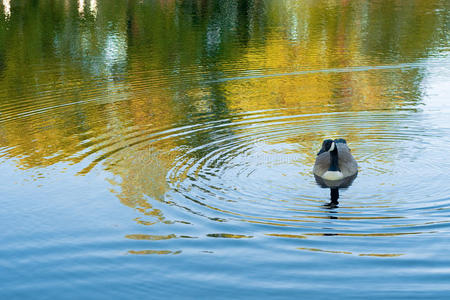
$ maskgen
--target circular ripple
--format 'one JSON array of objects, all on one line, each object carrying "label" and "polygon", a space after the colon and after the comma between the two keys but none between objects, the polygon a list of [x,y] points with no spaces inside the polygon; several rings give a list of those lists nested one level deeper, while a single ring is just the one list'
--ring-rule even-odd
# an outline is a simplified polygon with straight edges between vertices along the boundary
[{"label": "circular ripple", "polygon": [[[124,151],[138,157],[141,153],[158,152],[157,158],[167,163],[161,171],[167,184],[159,200],[169,205],[166,211],[177,210],[171,215],[180,215],[192,222],[198,218],[224,222],[246,222],[274,226],[301,228],[310,233],[327,228],[327,219],[339,219],[331,231],[346,230],[353,233],[403,234],[416,232],[414,228],[426,228],[445,221],[444,216],[439,216],[439,209],[448,205],[449,188],[445,183],[449,176],[441,170],[449,169],[450,165],[441,159],[450,144],[446,130],[427,127],[427,116],[408,111],[391,113],[384,111],[318,114],[312,115],[296,114],[291,111],[270,111],[241,115],[237,114],[229,118],[202,122],[155,132],[142,131],[125,139],[128,143],[103,155],[98,161],[107,160],[111,171],[124,160]],[[347,139],[360,168],[359,176],[348,190],[342,191],[339,208],[330,209],[323,205],[328,202],[329,192],[317,186],[311,173],[316,153],[323,139],[329,137],[343,137]],[[414,209],[431,216],[427,217],[410,214]],[[152,194],[146,193],[151,198],[157,198]]]}]

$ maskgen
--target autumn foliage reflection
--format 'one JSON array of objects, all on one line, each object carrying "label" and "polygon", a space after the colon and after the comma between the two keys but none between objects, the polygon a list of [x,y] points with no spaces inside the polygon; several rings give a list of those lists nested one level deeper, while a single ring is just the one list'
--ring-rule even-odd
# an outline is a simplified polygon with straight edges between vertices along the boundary
[{"label": "autumn foliage reflection", "polygon": [[[240,120],[238,113],[281,108],[279,114],[289,114],[292,108],[299,114],[372,110],[386,110],[402,107],[415,109],[422,99],[421,82],[424,75],[421,60],[431,57],[445,48],[448,20],[442,12],[436,9],[441,1],[409,1],[407,5],[394,1],[262,1],[258,0],[220,1],[18,1],[3,1],[3,15],[0,19],[0,153],[2,160],[13,160],[19,168],[43,168],[58,163],[72,164],[78,174],[85,174],[96,167],[105,168],[117,177],[110,182],[118,186],[117,194],[123,203],[161,221],[165,220],[161,212],[150,205],[147,198],[163,201],[167,188],[167,173],[174,163],[174,158],[199,145],[217,138],[215,131],[202,130],[181,138],[168,134],[177,128],[189,128],[203,122],[229,119],[231,124]],[[320,139],[321,133],[310,132],[303,137],[312,141]],[[391,66],[386,69],[370,69],[375,66]],[[351,141],[358,141],[358,134],[354,134]],[[231,126],[227,134],[234,134]]]}]

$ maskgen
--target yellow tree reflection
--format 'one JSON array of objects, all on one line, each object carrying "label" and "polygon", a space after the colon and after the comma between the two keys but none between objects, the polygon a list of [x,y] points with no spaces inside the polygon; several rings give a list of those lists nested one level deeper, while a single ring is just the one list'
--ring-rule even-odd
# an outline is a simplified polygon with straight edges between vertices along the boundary
[{"label": "yellow tree reflection", "polygon": [[[168,190],[167,173],[173,166],[177,157],[202,144],[217,141],[214,129],[194,131],[187,138],[169,134],[169,130],[192,126],[201,126],[203,122],[229,120],[228,135],[234,134],[233,122],[242,121],[237,112],[276,110],[280,114],[310,115],[320,123],[319,113],[398,109],[405,106],[416,107],[423,97],[421,83],[425,75],[421,68],[404,68],[401,64],[415,64],[440,52],[448,37],[445,30],[448,26],[447,16],[436,9],[442,6],[442,1],[413,1],[414,6],[397,1],[222,1],[69,1],[18,1],[12,17],[10,0],[2,0],[3,12],[9,21],[0,20],[0,37],[0,143],[2,159],[15,159],[19,168],[45,168],[63,161],[82,175],[99,166],[111,172],[116,195],[125,205],[136,208],[149,217],[141,222],[167,222],[157,204],[164,202]],[[328,132],[308,132],[302,137],[304,143],[314,143],[327,133],[338,133],[338,129]],[[359,124],[355,123],[349,130],[349,136],[355,143],[365,138],[360,132]],[[311,164],[311,158],[304,156],[302,163]],[[372,68],[391,65],[391,69]]]}]

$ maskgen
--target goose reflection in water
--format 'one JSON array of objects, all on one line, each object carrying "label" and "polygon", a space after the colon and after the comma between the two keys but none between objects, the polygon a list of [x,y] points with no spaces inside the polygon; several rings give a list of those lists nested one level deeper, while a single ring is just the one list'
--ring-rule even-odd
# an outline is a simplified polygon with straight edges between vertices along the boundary
[{"label": "goose reflection in water", "polygon": [[330,202],[325,206],[332,207],[337,207],[339,196],[339,189],[349,187],[357,176],[358,170],[358,166],[356,161],[353,157],[345,139],[327,139],[323,141],[322,146],[317,155],[313,170],[316,182],[323,188],[330,188]]}]

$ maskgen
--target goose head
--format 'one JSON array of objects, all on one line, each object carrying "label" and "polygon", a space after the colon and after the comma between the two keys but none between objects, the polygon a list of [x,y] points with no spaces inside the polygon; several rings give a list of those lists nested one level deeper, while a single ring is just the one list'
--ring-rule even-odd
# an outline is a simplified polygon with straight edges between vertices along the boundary
[{"label": "goose head", "polygon": [[317,154],[318,155],[319,155],[325,152],[330,152],[336,149],[335,141],[334,141],[330,139],[327,139],[323,141],[322,146],[320,150]]}]

